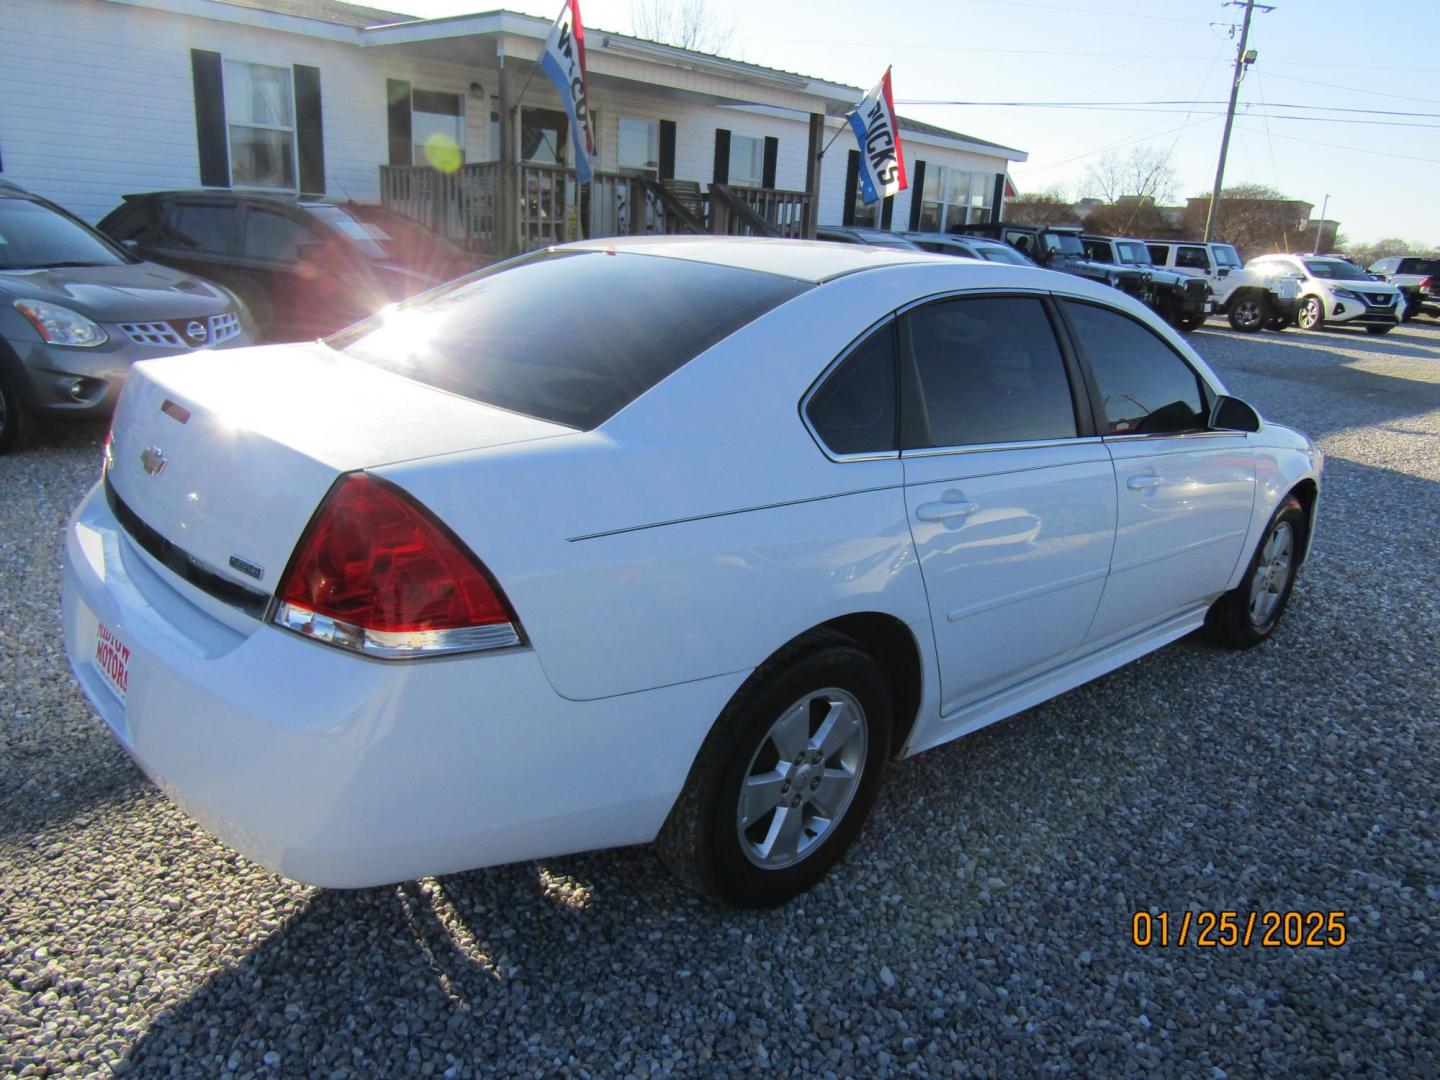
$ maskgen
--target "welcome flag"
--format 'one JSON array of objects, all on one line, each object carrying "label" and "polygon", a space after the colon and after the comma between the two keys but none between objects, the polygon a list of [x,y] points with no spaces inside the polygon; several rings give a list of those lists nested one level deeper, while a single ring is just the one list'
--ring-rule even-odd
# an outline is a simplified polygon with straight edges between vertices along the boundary
[{"label": "welcome flag", "polygon": [[898,118],[894,106],[891,84],[891,71],[888,67],[882,78],[848,117],[860,147],[860,176],[863,201],[868,205],[908,188]]},{"label": "welcome flag", "polygon": [[540,57],[541,67],[556,86],[569,119],[575,153],[576,178],[582,183],[590,181],[592,176],[591,157],[594,152],[594,141],[588,109],[588,81],[584,42],[584,31],[577,0],[567,0],[553,26]]}]

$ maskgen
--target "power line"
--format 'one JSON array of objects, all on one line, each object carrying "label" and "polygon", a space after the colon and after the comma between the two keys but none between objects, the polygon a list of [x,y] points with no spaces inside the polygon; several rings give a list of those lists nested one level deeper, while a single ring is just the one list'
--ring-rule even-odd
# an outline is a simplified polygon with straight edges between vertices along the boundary
[{"label": "power line", "polygon": [[[901,99],[895,104],[906,105],[997,107],[1027,107],[1093,109],[1127,108],[1142,106],[1192,106],[1205,105],[1218,106],[1228,104],[1225,100],[1160,99],[1127,101],[1000,101],[945,99]],[[1279,102],[1262,103],[1263,107],[1311,111],[1327,111],[1377,115],[1434,118],[1440,118],[1440,112],[1371,109],[1354,107],[1329,106]],[[1255,103],[1241,101],[1240,106],[1253,108]]]},{"label": "power line", "polygon": [[[1280,139],[1351,152],[1419,162],[1440,164],[1440,158],[1430,158],[1338,144],[1292,136],[1277,133],[1274,137]],[[1260,135],[1259,129],[1241,128],[1240,130]]]}]

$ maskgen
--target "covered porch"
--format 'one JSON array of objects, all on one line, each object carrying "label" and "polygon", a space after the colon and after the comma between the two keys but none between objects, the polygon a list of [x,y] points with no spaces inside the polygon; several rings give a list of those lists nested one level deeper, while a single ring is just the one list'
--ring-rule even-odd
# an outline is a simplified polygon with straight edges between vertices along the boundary
[{"label": "covered porch", "polygon": [[[575,239],[625,235],[682,234],[813,237],[818,217],[821,142],[827,117],[841,116],[859,96],[856,89],[603,32],[587,32],[590,107],[597,141],[590,183],[577,183],[569,130],[556,125],[560,100],[537,62],[550,22],[504,11],[367,29],[366,47],[403,56],[408,64],[462,65],[475,76],[466,105],[488,107],[489,122],[480,159],[423,160],[410,127],[398,132],[400,114],[416,91],[391,89],[391,159],[378,167],[381,202],[477,253],[505,256]],[[648,138],[648,152],[633,149]]]}]

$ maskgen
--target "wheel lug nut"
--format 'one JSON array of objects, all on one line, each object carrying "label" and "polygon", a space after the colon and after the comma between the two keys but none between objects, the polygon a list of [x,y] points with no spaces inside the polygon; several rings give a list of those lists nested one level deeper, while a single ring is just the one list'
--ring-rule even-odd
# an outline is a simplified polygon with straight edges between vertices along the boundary
[{"label": "wheel lug nut", "polygon": [[816,778],[812,779],[810,785],[811,790],[815,790],[819,788],[820,780],[817,776]]},{"label": "wheel lug nut", "polygon": [[781,790],[782,794],[790,792],[791,785],[788,780],[784,782],[783,781]]},{"label": "wheel lug nut", "polygon": [[791,808],[798,808],[801,803],[801,798],[798,794],[793,797],[791,801]]}]

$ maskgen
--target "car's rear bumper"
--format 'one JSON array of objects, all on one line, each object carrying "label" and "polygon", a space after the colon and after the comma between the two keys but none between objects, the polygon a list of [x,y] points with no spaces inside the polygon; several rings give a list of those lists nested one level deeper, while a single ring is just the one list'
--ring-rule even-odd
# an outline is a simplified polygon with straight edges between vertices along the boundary
[{"label": "car's rear bumper", "polygon": [[[244,633],[202,611],[165,579],[166,571],[130,543],[96,489],[77,509],[68,529],[63,590],[64,639],[72,668],[90,702],[145,772],[205,828],[250,858],[291,878],[332,887],[366,886],[536,857],[653,840],[711,724],[747,672],[586,703],[563,699],[551,688],[533,651],[522,648],[410,663],[387,663],[358,658],[260,622]],[[130,650],[125,703],[104,682],[93,659],[101,622]]]}]

